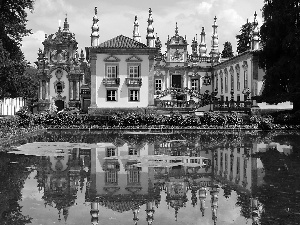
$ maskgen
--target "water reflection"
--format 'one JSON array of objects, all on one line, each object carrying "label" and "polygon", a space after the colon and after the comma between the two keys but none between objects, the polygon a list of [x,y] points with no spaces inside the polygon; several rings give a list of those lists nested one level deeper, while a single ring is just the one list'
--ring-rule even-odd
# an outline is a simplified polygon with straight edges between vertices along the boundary
[{"label": "water reflection", "polygon": [[[57,221],[66,224],[84,224],[79,220],[85,218],[85,224],[174,224],[174,222],[189,224],[201,223],[214,224],[262,224],[278,221],[278,224],[295,224],[300,219],[297,213],[299,209],[299,154],[295,142],[285,142],[259,141],[255,142],[237,141],[233,143],[224,142],[208,147],[201,136],[193,141],[181,138],[150,142],[129,141],[119,137],[110,142],[102,142],[90,147],[86,144],[82,146],[74,144],[72,148],[67,144],[63,147],[54,142],[43,143],[43,147],[46,151],[39,156],[28,156],[35,152],[39,144],[29,143],[20,147],[18,152],[8,155],[3,153],[1,160],[2,165],[13,165],[11,161],[17,161],[18,169],[12,168],[14,172],[6,170],[3,179],[7,183],[16,173],[21,174],[14,179],[25,182],[30,172],[35,174],[34,178],[37,183],[37,189],[41,194],[41,200],[45,207],[57,210],[58,216],[49,216],[48,220],[53,222]],[[47,224],[38,219],[34,219],[34,213],[30,212],[30,216],[22,216],[28,220],[32,216],[31,224]],[[84,215],[70,213],[73,208],[75,212],[81,201],[81,211]],[[2,194],[8,190],[5,186],[1,185]],[[20,185],[16,188],[20,193],[24,186]],[[234,217],[234,221],[229,221],[229,216]]]}]

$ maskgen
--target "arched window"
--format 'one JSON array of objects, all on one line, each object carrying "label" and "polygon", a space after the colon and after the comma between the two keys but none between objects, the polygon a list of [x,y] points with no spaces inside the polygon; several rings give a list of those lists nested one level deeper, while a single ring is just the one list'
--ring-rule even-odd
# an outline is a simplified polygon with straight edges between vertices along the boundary
[{"label": "arched window", "polygon": [[61,82],[57,82],[56,87],[57,93],[61,93],[63,90],[63,86]]}]

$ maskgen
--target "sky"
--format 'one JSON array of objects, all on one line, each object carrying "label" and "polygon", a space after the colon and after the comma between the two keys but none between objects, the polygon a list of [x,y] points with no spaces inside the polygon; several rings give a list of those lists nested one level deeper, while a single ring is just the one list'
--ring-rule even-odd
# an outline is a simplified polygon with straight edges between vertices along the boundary
[{"label": "sky", "polygon": [[141,42],[146,43],[146,32],[149,7],[152,9],[154,24],[153,22],[154,31],[159,37],[163,44],[162,53],[166,50],[165,44],[169,35],[171,38],[175,33],[175,24],[178,23],[178,27],[179,35],[186,37],[189,44],[187,52],[191,53],[191,43],[194,37],[198,36],[198,45],[200,42],[200,34],[203,26],[206,33],[206,44],[209,53],[211,46],[212,27],[215,15],[217,18],[219,41],[219,51],[223,51],[223,44],[227,41],[231,42],[234,52],[236,52],[236,40],[235,36],[239,33],[241,26],[246,23],[247,19],[251,22],[254,17],[254,11],[258,14],[257,19],[260,27],[262,23],[262,9],[264,0],[160,0],[153,0],[149,1],[141,0],[84,0],[36,0],[34,6],[33,12],[28,12],[28,19],[27,28],[32,29],[32,35],[23,38],[22,47],[26,60],[32,63],[37,61],[37,53],[39,48],[43,49],[42,43],[45,38],[45,34],[49,35],[57,32],[60,23],[63,28],[63,20],[67,16],[71,32],[75,34],[76,39],[78,43],[78,51],[90,46],[90,40],[92,21],[94,14],[94,7],[98,8],[100,43],[104,42],[121,34],[132,38],[134,18],[136,14],[140,25],[139,28],[142,40]]}]

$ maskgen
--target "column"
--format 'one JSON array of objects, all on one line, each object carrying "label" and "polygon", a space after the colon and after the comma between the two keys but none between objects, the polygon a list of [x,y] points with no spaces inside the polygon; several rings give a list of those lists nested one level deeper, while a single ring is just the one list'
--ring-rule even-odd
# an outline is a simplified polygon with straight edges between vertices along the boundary
[{"label": "column", "polygon": [[49,99],[49,81],[46,80],[45,83],[46,88],[45,86],[46,89],[45,92],[45,99]]},{"label": "column", "polygon": [[81,81],[77,80],[77,94],[76,99],[79,100],[80,92],[80,82]]},{"label": "column", "polygon": [[166,76],[166,89],[170,88],[170,81],[171,77],[170,79],[171,74],[170,76],[170,72],[168,69]]},{"label": "column", "polygon": [[40,80],[39,85],[39,99],[42,99],[42,80]]},{"label": "column", "polygon": [[186,87],[188,87],[187,76],[186,70],[185,72],[184,70],[183,79],[183,89]]},{"label": "column", "polygon": [[90,65],[91,75],[91,107],[96,108],[97,108],[97,89],[98,89],[96,73],[96,66],[97,56],[95,52],[92,56],[91,54],[91,61]]},{"label": "column", "polygon": [[74,98],[73,92],[74,94],[73,85],[73,81],[71,81],[73,80],[69,81],[69,91],[70,97],[69,95],[69,100],[73,100]]}]

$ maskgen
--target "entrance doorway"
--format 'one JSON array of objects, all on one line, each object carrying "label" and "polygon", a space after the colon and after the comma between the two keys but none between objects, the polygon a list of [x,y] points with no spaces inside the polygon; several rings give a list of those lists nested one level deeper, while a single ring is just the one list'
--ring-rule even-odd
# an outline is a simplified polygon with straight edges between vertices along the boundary
[{"label": "entrance doorway", "polygon": [[89,99],[83,99],[83,103],[82,110],[84,113],[88,113],[88,107],[90,106],[91,100]]},{"label": "entrance doorway", "polygon": [[62,111],[60,110],[64,109],[64,101],[62,100],[57,100],[56,99],[55,104],[57,107],[57,111]]},{"label": "entrance doorway", "polygon": [[[172,75],[172,87],[175,88],[182,89],[182,76],[180,75]],[[173,99],[184,101],[182,100],[185,100],[185,94],[181,94],[183,93],[175,95],[174,94]]]},{"label": "entrance doorway", "polygon": [[172,75],[172,87],[177,88],[182,88],[182,82],[181,75]]}]

